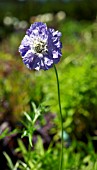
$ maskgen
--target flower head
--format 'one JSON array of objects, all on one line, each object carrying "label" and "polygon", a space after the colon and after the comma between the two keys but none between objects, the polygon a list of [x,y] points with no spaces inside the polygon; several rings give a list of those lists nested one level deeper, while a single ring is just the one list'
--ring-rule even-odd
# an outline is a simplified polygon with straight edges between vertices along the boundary
[{"label": "flower head", "polygon": [[55,30],[51,28],[47,28],[47,25],[41,22],[35,22],[35,23],[31,25],[29,29],[26,31],[26,35],[24,37],[19,48],[19,51],[22,57],[24,64],[30,69],[41,70],[39,69],[47,70],[53,66],[53,64],[55,64],[59,62],[60,58],[62,55],[61,51],[62,45],[60,41],[61,34],[59,31],[55,31]]}]

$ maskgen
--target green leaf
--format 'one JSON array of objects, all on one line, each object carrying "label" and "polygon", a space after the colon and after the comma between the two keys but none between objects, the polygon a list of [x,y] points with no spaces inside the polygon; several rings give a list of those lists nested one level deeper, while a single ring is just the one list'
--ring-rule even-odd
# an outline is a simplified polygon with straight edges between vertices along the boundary
[{"label": "green leaf", "polygon": [[37,153],[38,151],[40,155],[44,155],[44,151],[43,142],[40,136],[38,136],[38,139],[36,144],[35,147],[37,151]]},{"label": "green leaf", "polygon": [[8,135],[9,128],[6,128],[0,135],[0,140],[4,138]]},{"label": "green leaf", "polygon": [[14,166],[11,159],[7,153],[5,152],[3,152],[3,153],[7,160],[9,168],[11,169],[9,170],[14,170]]},{"label": "green leaf", "polygon": [[27,152],[26,148],[23,143],[22,140],[18,139],[18,143],[21,150],[22,154],[26,154]]},{"label": "green leaf", "polygon": [[28,113],[24,112],[24,114],[29,122],[33,121],[31,119],[31,118]]}]

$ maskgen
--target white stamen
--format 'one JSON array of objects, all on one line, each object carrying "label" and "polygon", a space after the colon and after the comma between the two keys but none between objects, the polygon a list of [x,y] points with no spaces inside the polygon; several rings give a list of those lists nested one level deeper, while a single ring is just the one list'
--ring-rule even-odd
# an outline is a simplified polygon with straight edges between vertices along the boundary
[{"label": "white stamen", "polygon": [[33,53],[37,54],[40,58],[44,56],[42,55],[48,52],[47,45],[47,39],[44,40],[39,37],[33,37],[33,39],[31,39],[30,43],[31,41],[31,49]]}]

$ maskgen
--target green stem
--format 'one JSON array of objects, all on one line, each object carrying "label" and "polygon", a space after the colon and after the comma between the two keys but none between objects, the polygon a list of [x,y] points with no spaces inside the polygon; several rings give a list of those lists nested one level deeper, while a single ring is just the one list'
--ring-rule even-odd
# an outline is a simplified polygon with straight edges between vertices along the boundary
[{"label": "green stem", "polygon": [[54,68],[56,76],[57,84],[58,96],[59,110],[60,115],[61,127],[61,150],[60,161],[59,170],[62,170],[63,160],[63,124],[62,111],[61,107],[60,94],[60,89],[59,82],[58,73],[55,65],[54,64]]}]

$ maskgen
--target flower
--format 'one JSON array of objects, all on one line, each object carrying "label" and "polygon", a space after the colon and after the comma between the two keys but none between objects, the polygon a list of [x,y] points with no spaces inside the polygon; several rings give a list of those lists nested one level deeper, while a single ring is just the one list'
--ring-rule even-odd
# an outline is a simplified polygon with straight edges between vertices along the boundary
[{"label": "flower", "polygon": [[47,70],[53,66],[53,64],[55,64],[59,62],[62,55],[61,51],[62,45],[60,41],[61,34],[62,33],[51,28],[47,28],[47,25],[41,22],[35,22],[35,23],[30,26],[30,27],[26,32],[26,34],[23,39],[20,46],[19,47],[19,51],[22,57],[24,63],[30,70],[34,69],[37,70],[44,69],[42,70]]}]

